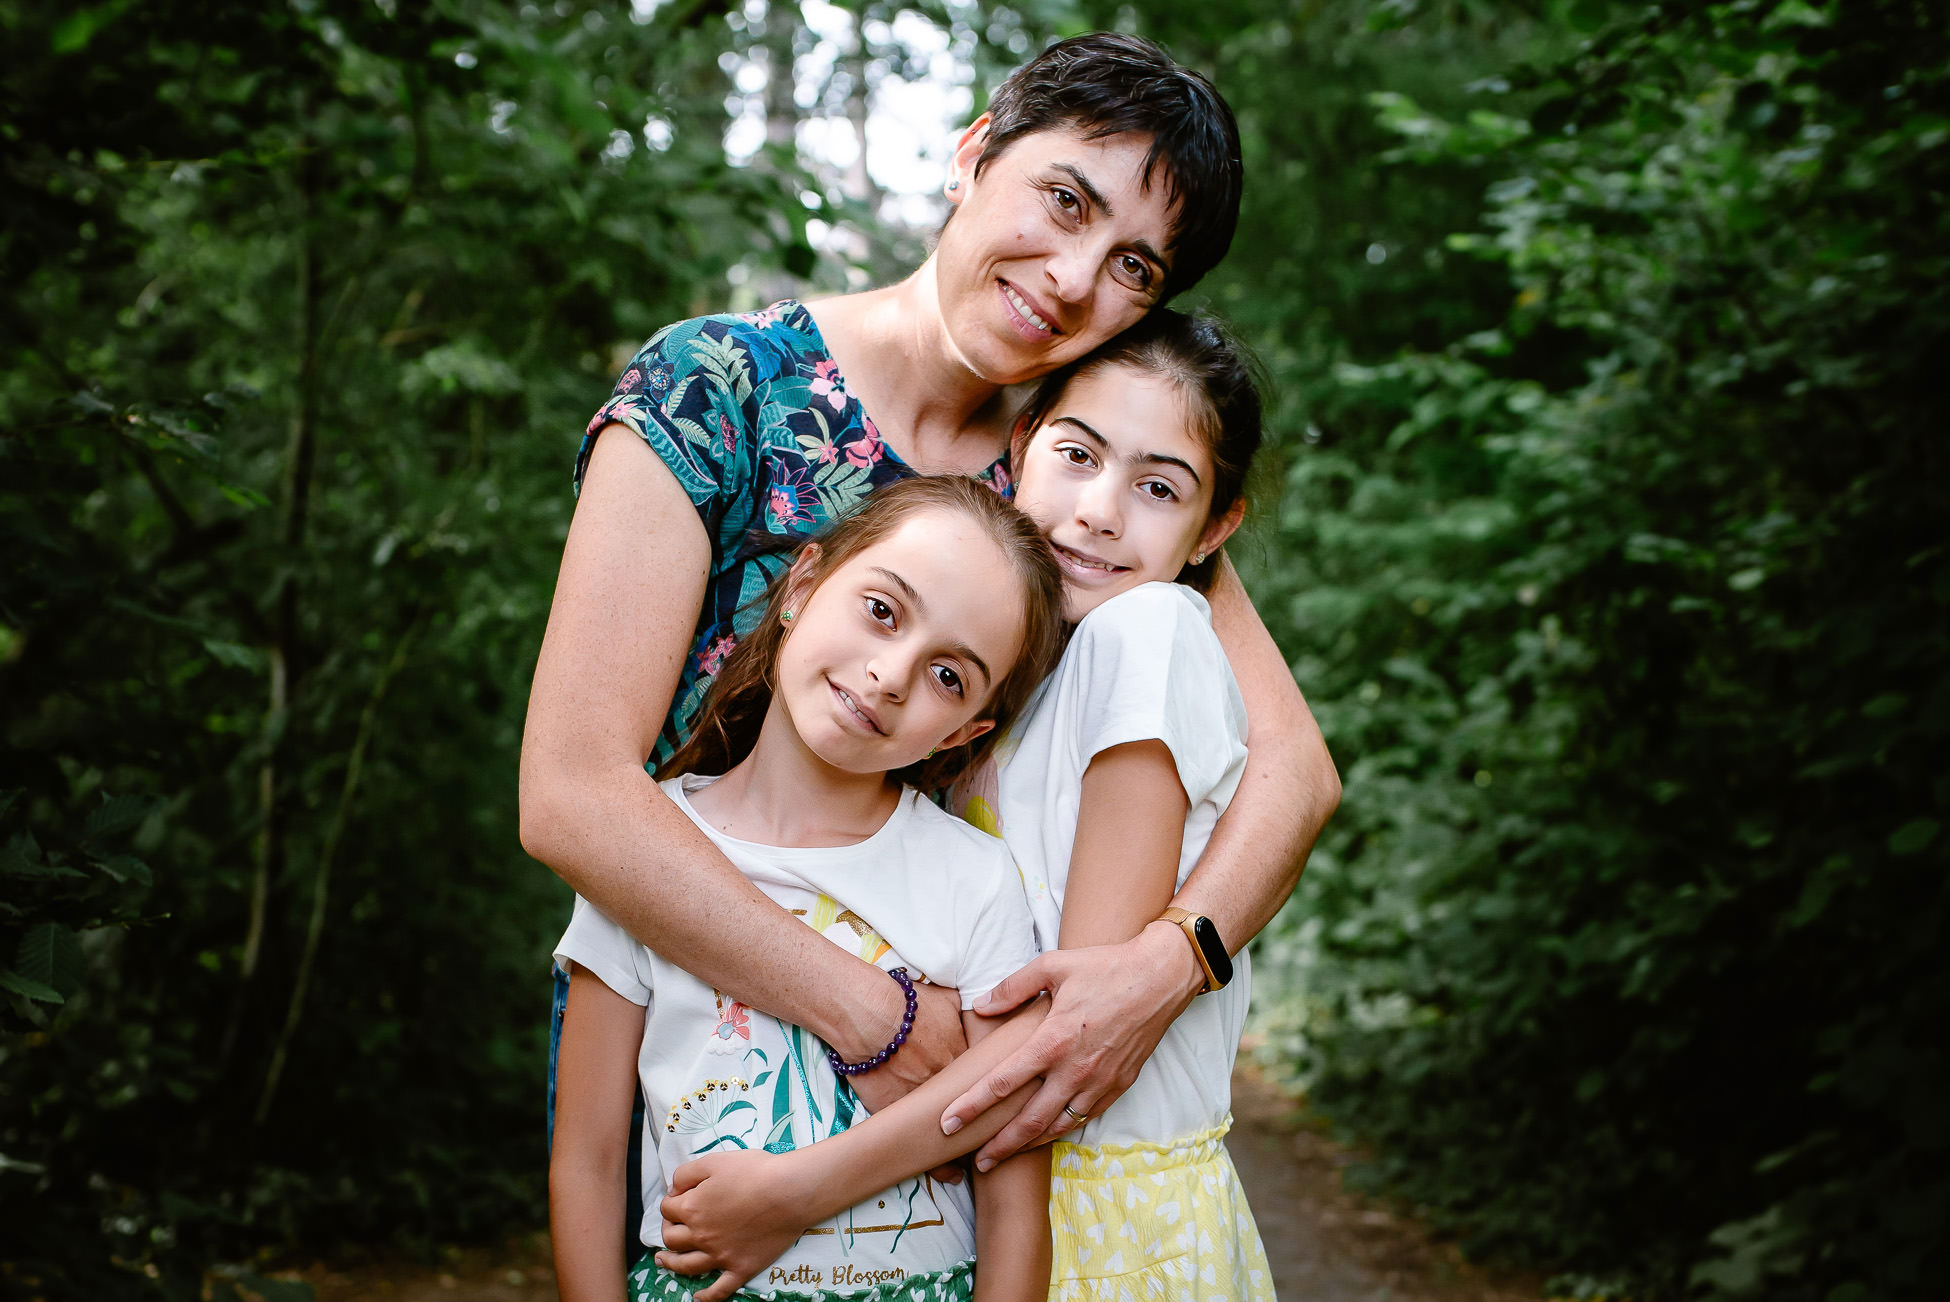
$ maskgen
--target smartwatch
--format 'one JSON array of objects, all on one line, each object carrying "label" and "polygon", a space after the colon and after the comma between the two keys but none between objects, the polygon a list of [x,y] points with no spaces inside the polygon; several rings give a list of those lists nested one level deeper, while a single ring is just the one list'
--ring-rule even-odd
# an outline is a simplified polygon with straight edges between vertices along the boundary
[{"label": "smartwatch", "polygon": [[1170,907],[1157,920],[1169,922],[1179,927],[1190,941],[1207,979],[1202,993],[1210,993],[1221,989],[1233,978],[1233,964],[1212,920],[1204,916],[1193,914],[1181,908]]}]

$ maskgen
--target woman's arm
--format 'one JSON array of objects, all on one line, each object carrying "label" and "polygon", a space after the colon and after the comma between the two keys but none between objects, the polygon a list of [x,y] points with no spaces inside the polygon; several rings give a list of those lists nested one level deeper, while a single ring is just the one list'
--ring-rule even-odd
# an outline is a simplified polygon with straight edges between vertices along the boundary
[{"label": "woman's arm", "polygon": [[641,1175],[626,1168],[637,1074],[636,1063],[644,1029],[645,1011],[578,966],[571,976],[558,1063],[556,1113],[549,1168],[550,1231],[561,1302],[623,1302],[625,1295],[624,1244],[627,1183]]},{"label": "woman's arm", "polygon": [[[1236,953],[1263,928],[1291,892],[1315,840],[1340,801],[1340,783],[1322,737],[1277,646],[1261,622],[1228,559],[1209,595],[1214,626],[1245,701],[1250,727],[1248,764],[1237,792],[1174,903],[1212,918],[1229,949]],[[1107,1107],[1128,1088],[1170,1025],[1202,988],[1203,973],[1178,927],[1154,922],[1123,943],[1047,953],[996,987],[980,1012],[1002,1013],[1045,990],[1052,995],[1051,1011],[1039,1031],[995,1076],[958,1098],[943,1119],[966,1123],[993,1103],[1007,1083],[1042,1076],[1045,1083],[1026,1108],[981,1151],[982,1158],[1002,1158],[1065,1129],[1064,1105],[1089,1114]]]},{"label": "woman's arm", "polygon": [[[631,430],[613,425],[593,450],[567,543],[531,695],[521,755],[520,822],[523,846],[649,948],[739,1000],[814,1031],[851,1061],[869,1057],[890,1040],[905,1011],[900,989],[881,972],[826,941],[761,894],[660,790],[644,769],[675,691],[703,598],[711,550],[703,525],[677,479]],[[855,1079],[868,1106],[883,1106],[946,1063],[964,1044],[954,993],[922,987],[923,1005],[904,1049],[884,1067]]]}]

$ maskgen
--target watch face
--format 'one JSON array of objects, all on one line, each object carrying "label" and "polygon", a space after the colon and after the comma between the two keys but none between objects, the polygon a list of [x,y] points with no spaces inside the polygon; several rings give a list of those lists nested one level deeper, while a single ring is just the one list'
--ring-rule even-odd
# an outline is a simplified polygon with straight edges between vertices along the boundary
[{"label": "watch face", "polygon": [[1201,916],[1196,919],[1193,928],[1198,945],[1213,978],[1213,989],[1218,989],[1229,983],[1233,975],[1233,965],[1215,926],[1209,918]]}]

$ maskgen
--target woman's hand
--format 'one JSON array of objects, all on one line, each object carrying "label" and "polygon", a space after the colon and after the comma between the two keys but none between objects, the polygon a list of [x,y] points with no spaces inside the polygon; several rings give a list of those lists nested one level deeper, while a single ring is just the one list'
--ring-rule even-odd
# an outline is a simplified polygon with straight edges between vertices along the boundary
[{"label": "woman's hand", "polygon": [[1131,940],[1117,944],[1046,952],[997,986],[977,1012],[984,1016],[1001,1016],[1046,990],[1053,997],[1050,1012],[1030,1039],[994,1072],[954,1101],[942,1118],[943,1129],[951,1134],[1037,1076],[1045,1082],[1021,1113],[978,1152],[977,1168],[982,1171],[1027,1146],[1057,1137],[1079,1124],[1064,1108],[1084,1117],[1097,1116],[1129,1088],[1173,1021],[1203,987],[1204,977],[1181,930],[1168,923],[1152,923]]},{"label": "woman's hand", "polygon": [[807,1200],[794,1179],[793,1154],[777,1155],[756,1150],[708,1155],[680,1166],[673,1175],[670,1194],[661,1203],[664,1250],[657,1254],[657,1263],[679,1274],[698,1276],[717,1270],[722,1272],[710,1287],[696,1294],[697,1302],[722,1302],[779,1258],[794,1243],[806,1227],[802,1210]]},{"label": "woman's hand", "polygon": [[[849,1079],[868,1112],[878,1112],[909,1093],[967,1050],[967,1042],[962,1027],[960,994],[953,988],[916,983],[917,1006],[914,1024],[901,1050],[880,1067]],[[897,1027],[905,1007],[898,987],[888,982],[892,994],[890,1027]],[[850,1059],[861,1060],[878,1052],[892,1036],[891,1029],[880,1039]],[[843,1057],[848,1057],[847,1049],[840,1049]],[[960,1180],[958,1170],[952,1179]]]}]

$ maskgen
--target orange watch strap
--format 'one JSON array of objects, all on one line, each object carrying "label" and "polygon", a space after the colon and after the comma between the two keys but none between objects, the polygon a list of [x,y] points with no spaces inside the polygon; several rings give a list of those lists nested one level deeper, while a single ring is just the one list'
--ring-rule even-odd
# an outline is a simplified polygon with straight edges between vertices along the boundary
[{"label": "orange watch strap", "polygon": [[1205,977],[1203,993],[1210,993],[1219,988],[1216,976],[1205,956],[1193,928],[1200,917],[1180,907],[1173,906],[1166,909],[1157,920],[1172,923],[1183,932]]}]

